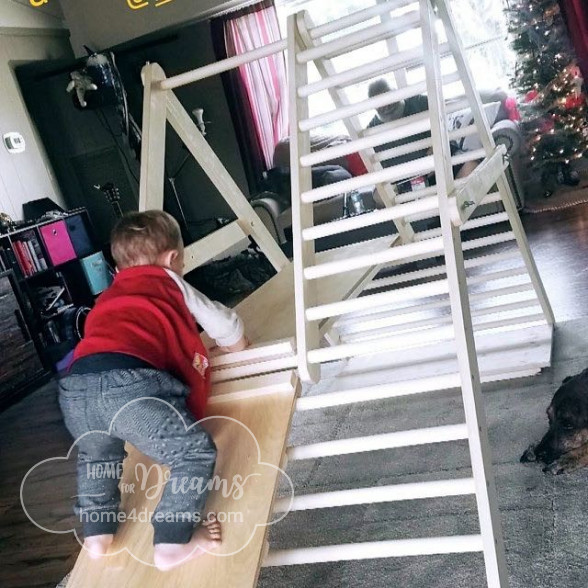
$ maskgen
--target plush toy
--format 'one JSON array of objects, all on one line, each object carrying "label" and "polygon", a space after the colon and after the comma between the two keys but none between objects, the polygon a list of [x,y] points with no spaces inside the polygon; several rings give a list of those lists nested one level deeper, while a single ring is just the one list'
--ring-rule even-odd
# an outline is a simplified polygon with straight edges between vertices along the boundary
[{"label": "plush toy", "polygon": [[87,104],[86,97],[86,93],[90,91],[96,91],[98,87],[89,76],[79,71],[74,71],[70,73],[71,80],[68,84],[66,90],[69,94],[75,90],[76,97],[79,104],[82,108],[86,108]]}]

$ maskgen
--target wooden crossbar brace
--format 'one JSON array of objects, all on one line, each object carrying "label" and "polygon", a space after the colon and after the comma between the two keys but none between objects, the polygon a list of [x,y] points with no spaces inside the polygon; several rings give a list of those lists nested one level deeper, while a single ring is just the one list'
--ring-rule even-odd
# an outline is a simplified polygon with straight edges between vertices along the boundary
[{"label": "wooden crossbar brace", "polygon": [[224,166],[202,135],[196,125],[172,91],[163,89],[162,84],[166,78],[163,69],[157,64],[147,64],[143,69],[142,75],[145,85],[142,153],[141,158],[140,210],[163,209],[163,199],[166,123],[169,122],[197,162],[205,172],[236,215],[236,221],[199,241],[186,246],[185,267],[187,272],[211,260],[248,236],[252,237],[277,271],[281,270],[289,261]]}]

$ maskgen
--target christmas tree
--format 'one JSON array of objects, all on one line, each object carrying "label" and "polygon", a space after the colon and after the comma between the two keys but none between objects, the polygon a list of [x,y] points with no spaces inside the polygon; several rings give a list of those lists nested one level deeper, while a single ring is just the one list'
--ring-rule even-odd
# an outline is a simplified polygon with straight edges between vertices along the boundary
[{"label": "christmas tree", "polygon": [[577,184],[579,179],[577,173],[571,169],[571,163],[588,151],[588,113],[586,97],[582,90],[583,80],[558,3],[554,0],[512,0],[507,11],[509,15],[509,29],[513,37],[512,47],[518,55],[512,83],[521,97],[521,125],[525,138],[529,165],[540,172],[546,195],[553,191],[557,183]]}]

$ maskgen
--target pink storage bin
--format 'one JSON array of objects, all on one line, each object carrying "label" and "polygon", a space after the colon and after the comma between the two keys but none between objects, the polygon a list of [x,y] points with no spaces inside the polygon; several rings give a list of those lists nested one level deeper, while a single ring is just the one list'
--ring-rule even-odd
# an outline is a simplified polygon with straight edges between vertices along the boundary
[{"label": "pink storage bin", "polygon": [[71,241],[65,222],[61,220],[50,224],[40,227],[40,231],[46,248],[51,261],[54,266],[76,258],[76,254]]}]

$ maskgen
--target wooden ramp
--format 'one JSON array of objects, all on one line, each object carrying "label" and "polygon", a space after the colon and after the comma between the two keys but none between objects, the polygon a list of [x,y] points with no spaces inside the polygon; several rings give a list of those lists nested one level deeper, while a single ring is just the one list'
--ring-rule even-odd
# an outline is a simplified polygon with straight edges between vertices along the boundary
[{"label": "wooden ramp", "polygon": [[[267,524],[270,520],[274,495],[281,476],[279,468],[282,462],[293,408],[298,389],[298,379],[293,371],[285,371],[278,374],[266,375],[235,383],[218,384],[210,404],[209,420],[204,423],[213,436],[218,448],[218,460],[215,474],[231,482],[236,474],[246,480],[241,497],[235,486],[229,496],[221,488],[213,490],[207,503],[207,510],[226,514],[227,522],[223,523],[223,546],[215,555],[207,554],[170,572],[160,572],[153,567],[152,526],[142,516],[152,512],[159,500],[162,484],[155,468],[149,471],[147,482],[141,491],[142,463],[148,469],[153,463],[131,446],[127,446],[128,456],[125,460],[122,484],[135,484],[135,492],[123,492],[121,510],[131,517],[135,508],[138,520],[121,523],[109,556],[97,561],[90,559],[84,549],[80,553],[69,581],[68,588],[148,588],[197,585],[201,588],[215,587],[248,588],[255,586],[264,549]],[[158,484],[161,488],[151,496],[150,488]]]}]

